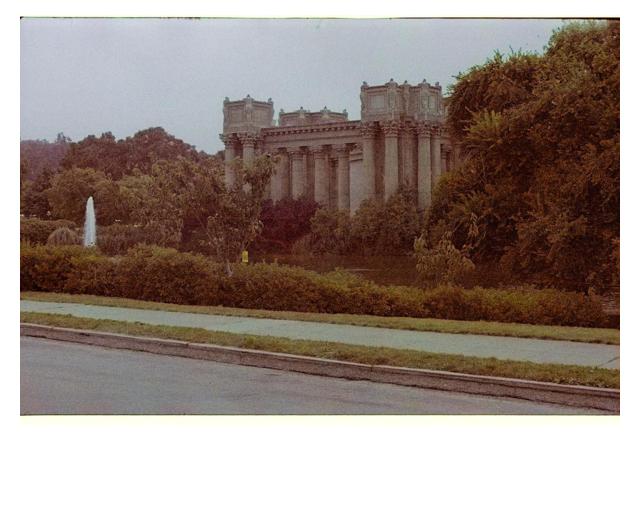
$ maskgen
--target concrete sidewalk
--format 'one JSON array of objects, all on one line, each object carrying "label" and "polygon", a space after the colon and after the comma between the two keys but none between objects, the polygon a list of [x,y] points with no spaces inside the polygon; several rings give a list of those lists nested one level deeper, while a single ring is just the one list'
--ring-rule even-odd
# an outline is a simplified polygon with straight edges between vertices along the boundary
[{"label": "concrete sidewalk", "polygon": [[348,325],[242,317],[223,316],[64,303],[21,300],[21,311],[64,314],[80,317],[142,323],[146,324],[196,328],[240,334],[281,337],[286,338],[405,349],[437,353],[460,354],[479,357],[529,361],[539,363],[553,363],[612,368],[619,369],[619,345],[607,345],[550,340],[412,331]]}]

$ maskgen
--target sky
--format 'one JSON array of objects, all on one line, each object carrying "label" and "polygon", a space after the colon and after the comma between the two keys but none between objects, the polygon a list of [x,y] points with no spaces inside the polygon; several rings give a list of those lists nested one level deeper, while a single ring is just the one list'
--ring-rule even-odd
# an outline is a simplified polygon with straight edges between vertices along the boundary
[{"label": "sky", "polygon": [[273,99],[276,118],[281,107],[287,111],[298,109],[319,110],[325,106],[334,111],[348,110],[349,119],[360,119],[360,86],[364,80],[371,85],[386,83],[391,77],[399,83],[438,82],[446,89],[459,73],[483,62],[497,50],[505,53],[514,50],[542,52],[553,30],[563,25],[561,20],[427,19],[339,20],[314,19],[21,19],[21,109],[21,139],[54,139],[59,131],[77,142],[88,135],[111,131],[118,139],[155,125],[210,154],[224,148],[218,136],[222,131],[222,101],[227,96],[234,101],[250,94],[255,100]]}]

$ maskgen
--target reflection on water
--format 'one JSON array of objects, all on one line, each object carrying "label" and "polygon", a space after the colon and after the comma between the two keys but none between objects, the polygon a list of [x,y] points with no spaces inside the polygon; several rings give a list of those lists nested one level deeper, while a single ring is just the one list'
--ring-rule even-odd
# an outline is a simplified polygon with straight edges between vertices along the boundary
[{"label": "reflection on water", "polygon": [[297,266],[318,272],[329,272],[338,268],[361,276],[376,283],[386,285],[401,285],[412,286],[417,285],[416,261],[410,256],[378,256],[370,257],[326,255],[321,256],[309,255],[265,254],[251,256],[251,262],[265,262],[269,263],[276,262],[283,264]]}]

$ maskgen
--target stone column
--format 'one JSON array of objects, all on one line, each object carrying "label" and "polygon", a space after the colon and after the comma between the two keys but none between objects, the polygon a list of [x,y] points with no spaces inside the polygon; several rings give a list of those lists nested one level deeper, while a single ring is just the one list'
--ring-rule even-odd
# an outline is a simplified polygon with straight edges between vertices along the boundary
[{"label": "stone column", "polygon": [[303,166],[303,151],[299,148],[294,148],[289,153],[291,160],[291,195],[293,199],[298,199],[304,196],[305,192],[305,174]]},{"label": "stone column", "polygon": [[362,201],[366,197],[362,197],[363,168],[362,157],[362,148],[361,144],[355,144],[349,153],[349,205],[350,213],[354,214],[359,207]]},{"label": "stone column", "polygon": [[431,134],[430,127],[423,123],[418,128],[418,209],[423,210],[429,207],[431,202],[432,179],[431,156]]},{"label": "stone column", "polygon": [[244,165],[250,165],[253,163],[255,156],[255,149],[258,138],[257,135],[245,133],[240,136],[240,140],[242,144],[242,157]]},{"label": "stone column", "polygon": [[345,145],[337,145],[332,148],[337,154],[337,207],[341,210],[348,210],[350,202],[349,199],[349,148]]},{"label": "stone column", "polygon": [[289,166],[289,159],[286,150],[282,149],[278,151],[275,171],[271,183],[271,198],[274,203],[288,196]]},{"label": "stone column", "polygon": [[234,165],[235,155],[236,139],[234,136],[221,134],[220,139],[224,142],[225,148],[225,153],[224,157],[225,165],[225,183],[230,187],[235,181],[235,170]]},{"label": "stone column", "polygon": [[402,129],[402,177],[401,181],[406,188],[411,189],[415,189],[416,185],[416,175],[414,155],[415,149],[415,127],[410,124],[405,124]]},{"label": "stone column", "polygon": [[451,152],[448,146],[445,148],[443,148],[442,153],[442,172],[449,172],[451,169]]},{"label": "stone column", "polygon": [[328,168],[327,153],[324,146],[314,146],[312,150],[314,158],[314,200],[319,204],[327,206],[329,202],[329,181]]},{"label": "stone column", "polygon": [[[361,133],[363,138],[362,145],[362,179],[355,183],[358,192],[359,202],[366,199],[375,198],[375,139],[376,129],[374,124],[366,123],[361,125]],[[352,184],[351,191],[354,192],[354,187]]]},{"label": "stone column", "polygon": [[439,178],[442,172],[442,165],[441,145],[440,132],[439,128],[435,127],[432,129],[431,146],[432,174],[432,190]]},{"label": "stone column", "polygon": [[399,183],[398,176],[398,142],[399,128],[397,123],[393,122],[389,122],[383,125],[383,131],[385,136],[384,191],[384,196],[385,200],[397,192]]}]

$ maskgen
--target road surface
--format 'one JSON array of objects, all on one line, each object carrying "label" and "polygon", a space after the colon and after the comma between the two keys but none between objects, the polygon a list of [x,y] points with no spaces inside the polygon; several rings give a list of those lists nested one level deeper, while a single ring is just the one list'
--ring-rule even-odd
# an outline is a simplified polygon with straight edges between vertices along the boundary
[{"label": "road surface", "polygon": [[21,337],[21,411],[23,415],[46,414],[593,414],[599,411],[572,408],[512,399],[495,398],[361,381],[353,381],[267,369],[107,348],[28,337]]},{"label": "road surface", "polygon": [[263,335],[306,340],[335,342],[347,344],[388,347],[438,353],[459,354],[481,357],[494,357],[500,359],[523,360],[540,363],[558,363],[619,369],[620,346],[563,341],[464,334],[441,333],[379,328],[362,326],[244,317],[223,316],[154,310],[146,310],[67,303],[21,300],[21,311],[28,311],[71,315],[79,317],[137,322],[148,324],[198,328],[241,334]]}]

